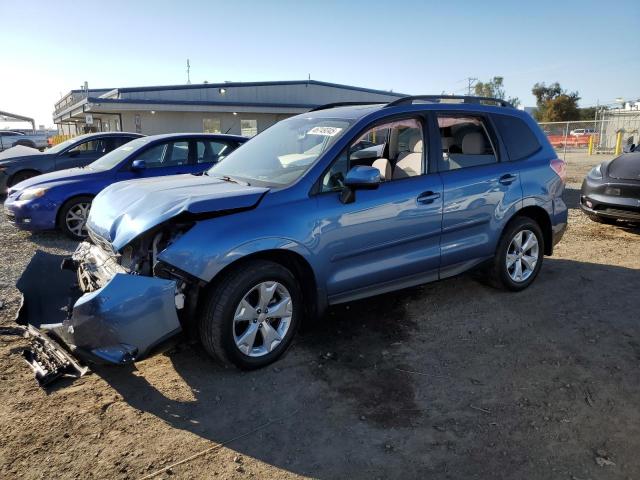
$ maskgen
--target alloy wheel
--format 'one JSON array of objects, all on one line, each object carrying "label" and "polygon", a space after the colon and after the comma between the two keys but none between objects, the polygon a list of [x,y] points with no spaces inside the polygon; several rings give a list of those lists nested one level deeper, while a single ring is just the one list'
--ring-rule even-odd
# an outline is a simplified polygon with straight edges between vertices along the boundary
[{"label": "alloy wheel", "polygon": [[272,352],[282,341],[290,328],[293,312],[293,305],[291,295],[284,285],[275,281],[265,281],[251,288],[244,296],[236,308],[233,320],[233,334],[236,347],[244,354],[251,357],[260,357]]},{"label": "alloy wheel", "polygon": [[524,282],[534,273],[539,257],[539,242],[534,232],[526,229],[517,232],[512,239],[507,250],[506,257],[506,265],[507,271],[511,279],[515,282]]},{"label": "alloy wheel", "polygon": [[83,237],[87,235],[86,222],[91,204],[88,202],[81,202],[72,206],[67,212],[65,218],[65,223],[68,230],[74,235],[79,237]]}]

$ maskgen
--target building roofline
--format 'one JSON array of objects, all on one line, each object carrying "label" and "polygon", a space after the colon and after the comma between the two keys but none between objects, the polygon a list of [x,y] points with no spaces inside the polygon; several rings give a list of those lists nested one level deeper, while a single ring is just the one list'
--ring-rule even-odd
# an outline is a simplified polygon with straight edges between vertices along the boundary
[{"label": "building roofline", "polygon": [[400,93],[354,86],[314,80],[291,80],[289,81],[271,81],[249,82],[234,82],[212,83],[172,85],[149,86],[143,87],[124,87],[116,89],[121,93],[134,92],[144,92],[166,90],[182,90],[191,89],[214,88],[250,87],[269,86],[298,85],[310,85],[331,87],[383,95],[386,95],[400,98],[408,95]]},{"label": "building roofline", "polygon": [[122,99],[95,97],[88,97],[87,103],[105,104],[120,104],[169,105],[187,105],[202,106],[255,107],[287,108],[306,109],[310,109],[318,106],[318,104],[299,104],[277,103],[253,102],[227,102],[205,101],[168,100],[154,99]]}]

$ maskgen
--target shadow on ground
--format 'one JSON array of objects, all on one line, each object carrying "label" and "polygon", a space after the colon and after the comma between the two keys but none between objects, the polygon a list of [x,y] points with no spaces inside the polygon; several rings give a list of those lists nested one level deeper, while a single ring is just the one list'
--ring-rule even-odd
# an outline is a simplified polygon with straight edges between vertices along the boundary
[{"label": "shadow on ground", "polygon": [[[101,368],[96,371],[135,408],[161,418],[170,425],[219,444],[251,432],[228,445],[236,451],[294,473],[319,478],[413,478],[426,476],[442,478],[592,478],[604,475],[632,476],[640,474],[637,458],[640,436],[637,407],[640,402],[640,328],[638,323],[640,276],[636,270],[547,258],[539,280],[520,294],[499,292],[462,277],[332,308],[323,320],[303,333],[287,356],[269,368],[246,373],[217,366],[198,347],[183,345],[168,355],[176,374],[172,384],[167,379],[167,372],[146,371],[145,362],[133,368]],[[597,449],[607,449],[616,465],[604,470],[593,461]],[[188,400],[178,398],[177,391],[188,390]]]}]

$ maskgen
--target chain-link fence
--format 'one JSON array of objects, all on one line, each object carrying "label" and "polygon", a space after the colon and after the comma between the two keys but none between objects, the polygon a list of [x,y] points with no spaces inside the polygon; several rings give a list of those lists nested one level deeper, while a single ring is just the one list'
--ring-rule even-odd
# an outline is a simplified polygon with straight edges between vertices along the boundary
[{"label": "chain-link fence", "polygon": [[640,112],[623,112],[609,113],[605,112],[600,118],[588,121],[554,122],[540,122],[540,126],[544,131],[553,147],[563,155],[569,152],[582,152],[590,154],[602,153],[609,154],[619,154],[623,149],[625,145],[640,143]]}]

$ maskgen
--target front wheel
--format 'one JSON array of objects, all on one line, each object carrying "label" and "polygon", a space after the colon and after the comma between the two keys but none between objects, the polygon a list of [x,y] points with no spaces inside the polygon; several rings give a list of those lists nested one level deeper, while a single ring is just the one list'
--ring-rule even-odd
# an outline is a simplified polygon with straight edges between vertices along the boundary
[{"label": "front wheel", "polygon": [[71,199],[64,204],[60,211],[58,222],[58,226],[61,231],[69,237],[75,240],[81,240],[87,237],[88,233],[86,227],[86,223],[93,198],[88,196],[79,196]]},{"label": "front wheel", "polygon": [[496,287],[513,291],[520,291],[529,286],[536,278],[541,268],[544,256],[544,238],[538,223],[527,217],[520,217],[511,222],[507,227],[499,243],[489,274],[490,281]]},{"label": "front wheel", "polygon": [[32,170],[24,170],[16,173],[11,177],[8,183],[8,187],[12,187],[16,185],[21,182],[36,176],[40,173]]},{"label": "front wheel", "polygon": [[199,321],[199,330],[202,343],[206,351],[224,364],[231,363],[242,369],[253,369],[263,367],[275,361],[284,353],[291,343],[299,324],[303,310],[302,305],[302,295],[297,280],[288,269],[275,262],[260,260],[245,265],[229,273],[205,293],[203,307]]}]

